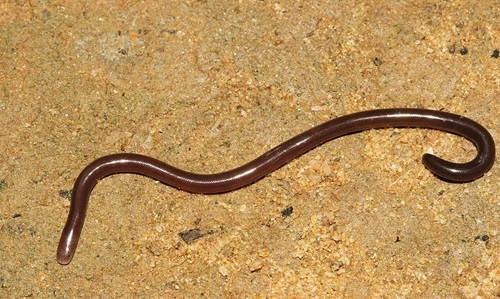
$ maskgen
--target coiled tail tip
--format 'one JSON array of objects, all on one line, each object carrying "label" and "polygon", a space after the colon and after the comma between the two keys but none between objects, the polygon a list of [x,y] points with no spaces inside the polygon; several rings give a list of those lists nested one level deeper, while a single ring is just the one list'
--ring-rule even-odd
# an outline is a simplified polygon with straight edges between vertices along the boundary
[{"label": "coiled tail tip", "polygon": [[491,168],[491,163],[476,158],[472,161],[465,163],[455,163],[444,160],[431,154],[424,154],[422,158],[423,164],[434,174],[442,179],[452,182],[464,183],[473,181],[481,177]]}]

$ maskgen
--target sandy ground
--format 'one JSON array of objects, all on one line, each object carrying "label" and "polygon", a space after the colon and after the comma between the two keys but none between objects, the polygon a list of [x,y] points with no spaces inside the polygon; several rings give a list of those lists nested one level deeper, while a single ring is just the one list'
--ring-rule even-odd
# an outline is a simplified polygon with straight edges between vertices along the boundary
[{"label": "sandy ground", "polygon": [[[455,161],[468,161],[475,155],[475,147],[460,137],[426,129],[394,129],[374,130],[340,138],[317,148],[251,186],[223,195],[199,195],[183,192],[141,176],[126,174],[104,178],[94,189],[82,238],[73,262],[64,267],[55,260],[56,246],[69,209],[68,193],[80,171],[96,157],[125,151],[146,154],[190,171],[209,173],[235,168],[298,133],[330,119],[353,112],[379,108],[414,107],[443,110],[467,116],[484,125],[498,142],[500,135],[500,59],[491,56],[500,45],[500,7],[497,1],[230,1],[167,1],[163,4],[136,1],[5,1],[0,4],[0,258],[0,298],[500,298],[500,233],[499,168],[498,163],[483,177],[471,183],[454,184],[438,180],[421,163],[421,155],[431,148],[438,156]],[[187,244],[178,234],[191,229],[214,232]],[[286,217],[281,214],[292,206],[293,212]]]}]

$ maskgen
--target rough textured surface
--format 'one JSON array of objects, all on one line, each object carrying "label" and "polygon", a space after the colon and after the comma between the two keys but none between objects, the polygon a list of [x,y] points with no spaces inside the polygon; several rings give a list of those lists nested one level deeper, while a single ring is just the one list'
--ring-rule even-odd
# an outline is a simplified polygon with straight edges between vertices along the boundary
[{"label": "rough textured surface", "polygon": [[[238,166],[299,132],[337,116],[368,109],[396,107],[421,107],[463,114],[485,125],[498,142],[500,131],[500,60],[490,56],[500,45],[499,8],[497,1],[238,1],[170,1],[162,5],[138,1],[15,1],[0,3],[0,260],[0,298],[126,298],[500,298],[500,213],[498,164],[483,178],[468,184],[449,184],[431,175],[420,162],[420,156],[430,148],[441,157],[464,162],[476,154],[472,144],[455,136],[430,130],[392,129],[371,131],[340,138],[312,151],[255,184],[235,192],[209,196],[189,194],[136,175],[115,175],[102,180],[93,191],[88,217],[75,259],[68,267],[57,264],[54,253],[68,210],[68,191],[84,166],[95,158],[109,153],[132,152],[147,154],[194,172],[216,172]],[[177,233],[194,229],[211,233],[186,244]]]}]

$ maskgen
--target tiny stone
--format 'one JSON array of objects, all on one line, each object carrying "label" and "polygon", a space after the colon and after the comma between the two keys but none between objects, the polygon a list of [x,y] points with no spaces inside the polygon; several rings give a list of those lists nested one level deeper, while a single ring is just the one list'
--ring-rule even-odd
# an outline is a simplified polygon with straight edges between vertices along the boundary
[{"label": "tiny stone", "polygon": [[463,55],[465,55],[469,52],[468,51],[466,47],[462,47],[460,50],[460,54]]},{"label": "tiny stone", "polygon": [[287,217],[291,215],[293,212],[293,207],[291,206],[289,207],[288,207],[283,210],[282,211],[281,213],[283,217]]},{"label": "tiny stone", "polygon": [[59,192],[59,196],[66,199],[70,199],[71,198],[72,190],[60,190]]},{"label": "tiny stone", "polygon": [[220,266],[218,269],[219,272],[222,276],[227,277],[229,274],[229,270],[224,266]]},{"label": "tiny stone", "polygon": [[7,181],[4,179],[0,179],[0,191],[1,191],[7,188],[8,186]]},{"label": "tiny stone", "polygon": [[193,242],[195,240],[205,236],[208,235],[215,233],[215,231],[213,230],[201,230],[197,228],[195,228],[178,233],[178,235],[182,238],[185,243],[189,244]]},{"label": "tiny stone", "polygon": [[496,49],[492,52],[494,53],[490,56],[493,58],[499,58],[500,54],[500,51],[497,49]]},{"label": "tiny stone", "polygon": [[337,271],[344,266],[344,263],[342,261],[338,260],[331,262],[331,266],[332,270]]},{"label": "tiny stone", "polygon": [[257,260],[252,260],[249,265],[250,271],[253,272],[259,271],[263,266],[263,261],[260,259],[255,259]]},{"label": "tiny stone", "polygon": [[46,9],[45,8],[42,12],[43,21],[45,22],[49,20],[51,17],[51,13]]}]

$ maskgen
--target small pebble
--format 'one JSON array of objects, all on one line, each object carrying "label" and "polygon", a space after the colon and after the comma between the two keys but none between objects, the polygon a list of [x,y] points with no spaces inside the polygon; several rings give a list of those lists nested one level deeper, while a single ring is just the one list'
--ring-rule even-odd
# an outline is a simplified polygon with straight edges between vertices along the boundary
[{"label": "small pebble", "polygon": [[463,55],[465,55],[469,52],[468,51],[466,47],[462,47],[460,50],[460,54]]},{"label": "small pebble", "polygon": [[224,266],[220,266],[218,269],[219,273],[224,277],[227,277],[229,274],[229,270]]},{"label": "small pebble", "polygon": [[197,228],[195,228],[178,233],[178,234],[182,239],[185,243],[189,244],[193,242],[195,240],[205,236],[208,235],[215,233],[215,231],[213,230],[201,230]]},{"label": "small pebble", "polygon": [[251,272],[255,272],[261,270],[263,266],[263,262],[262,259],[255,259],[257,260],[252,260],[249,264],[249,268]]},{"label": "small pebble", "polygon": [[474,240],[480,240],[484,242],[488,242],[490,238],[488,235],[479,235],[475,237]]},{"label": "small pebble", "polygon": [[289,207],[288,207],[283,210],[282,211],[281,213],[283,217],[287,217],[291,215],[293,212],[293,207],[291,206]]},{"label": "small pebble", "polygon": [[376,56],[373,60],[374,65],[376,66],[380,66],[382,63],[382,61],[377,57]]},{"label": "small pebble", "polygon": [[491,57],[497,59],[495,58],[499,58],[500,54],[500,51],[497,49],[496,48],[493,52],[493,55],[492,53]]},{"label": "small pebble", "polygon": [[68,200],[71,199],[72,190],[60,190],[59,192],[59,196],[63,198],[68,199]]}]

